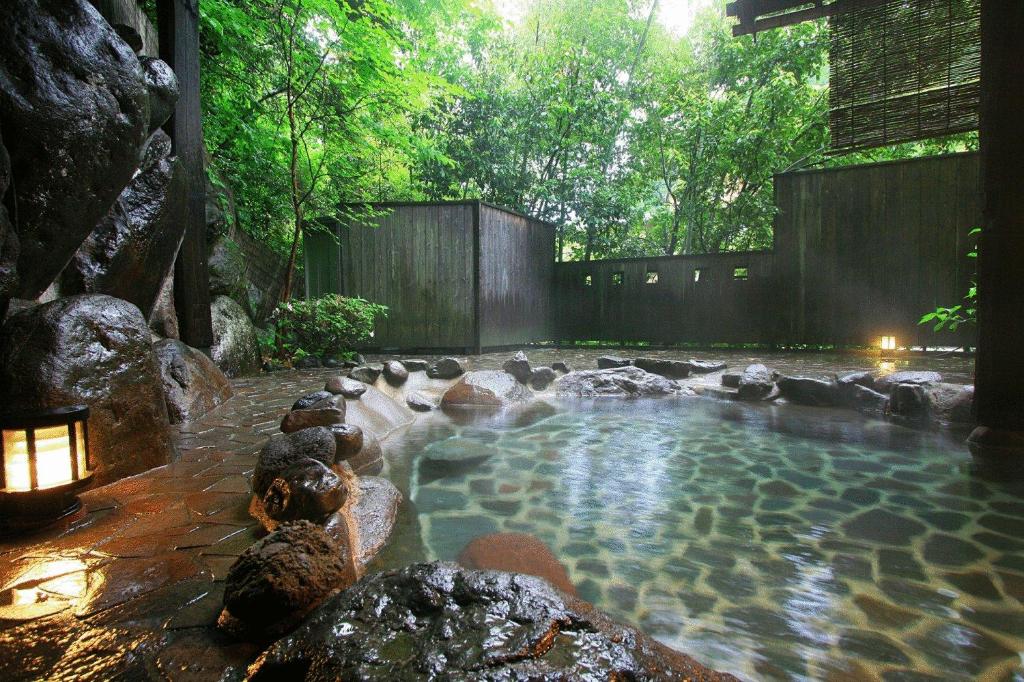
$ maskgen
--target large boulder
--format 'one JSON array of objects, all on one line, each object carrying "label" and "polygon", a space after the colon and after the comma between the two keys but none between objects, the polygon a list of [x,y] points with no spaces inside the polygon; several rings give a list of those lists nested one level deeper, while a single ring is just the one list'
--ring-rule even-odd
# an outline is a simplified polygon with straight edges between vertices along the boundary
[{"label": "large boulder", "polygon": [[481,370],[467,373],[454,385],[445,392],[441,403],[443,407],[506,407],[525,402],[532,396],[531,391],[510,374],[504,371]]},{"label": "large boulder", "polygon": [[473,571],[437,561],[369,575],[348,589],[330,598],[290,635],[272,644],[248,670],[250,680],[377,680],[394,679],[499,680],[652,679],[732,680],[736,678],[706,669],[690,657],[677,653],[635,630],[614,623],[584,603],[560,593],[537,577],[492,571]]},{"label": "large boulder", "polygon": [[697,374],[704,374],[719,371],[726,369],[727,365],[724,361],[709,361],[693,359],[689,359],[688,363],[691,372]]},{"label": "large boulder", "polygon": [[942,375],[937,372],[931,371],[907,370],[878,375],[874,379],[874,390],[885,393],[890,391],[891,388],[899,384],[905,384],[924,385],[938,383],[942,381]]},{"label": "large boulder", "polygon": [[65,295],[80,293],[104,293],[135,303],[148,319],[157,301],[162,285],[172,268],[182,240],[185,226],[178,218],[175,207],[182,199],[184,175],[179,171],[178,159],[171,155],[171,139],[159,129],[149,140],[140,170],[120,195],[107,215],[96,227],[79,249],[61,275],[61,293]]},{"label": "large boulder", "polygon": [[975,420],[972,412],[974,396],[974,386],[939,382],[925,387],[929,405],[930,418],[935,425],[945,427],[965,429],[974,426]]},{"label": "large boulder", "polygon": [[209,357],[178,340],[172,339],[162,339],[153,345],[159,364],[170,423],[190,422],[199,418],[231,397],[233,393],[231,383]]},{"label": "large boulder", "polygon": [[233,378],[258,371],[260,367],[260,353],[257,334],[252,322],[239,304],[227,296],[215,296],[211,303],[211,309],[213,333],[213,344],[211,354],[214,361],[226,375]]},{"label": "large boulder", "polygon": [[602,356],[597,359],[597,364],[599,369],[610,369],[626,367],[631,364],[631,360],[618,356]]},{"label": "large boulder", "polygon": [[21,0],[0,3],[0,128],[11,159],[15,196],[7,202],[18,207],[20,298],[34,299],[40,295],[56,278],[134,175],[150,125],[149,94],[140,62],[132,50],[87,0]]},{"label": "large boulder", "polygon": [[137,306],[105,295],[85,295],[61,299],[11,314],[0,332],[0,386],[4,387],[4,403],[26,409],[49,408],[84,403],[90,407],[89,428],[90,445],[98,482],[103,483],[171,462],[175,456],[175,447],[171,438],[164,389],[148,326]]},{"label": "large boulder", "polygon": [[365,384],[371,385],[375,383],[383,370],[383,366],[376,364],[364,364],[353,368],[350,372],[351,379],[359,381]]},{"label": "large boulder", "polygon": [[278,636],[292,627],[336,590],[347,588],[355,582],[356,576],[351,547],[343,546],[336,537],[327,534],[322,527],[308,521],[298,521],[284,525],[247,549],[230,567],[225,581],[224,608],[219,624],[232,632],[249,634],[258,638]]},{"label": "large boulder", "polygon": [[345,415],[345,403],[341,402],[341,407],[327,406],[321,407],[317,406],[306,409],[289,411],[282,419],[280,427],[283,433],[290,433],[315,427],[326,427],[344,423]]},{"label": "large boulder", "polygon": [[779,378],[776,383],[782,396],[793,403],[815,406],[834,406],[839,400],[839,390],[837,382],[807,377],[784,377]]},{"label": "large boulder", "polygon": [[560,396],[587,397],[634,397],[666,395],[679,391],[678,384],[659,375],[653,374],[636,367],[627,366],[615,368],[571,372],[559,378],[556,384],[556,393]]},{"label": "large boulder", "polygon": [[164,61],[150,57],[140,57],[139,61],[142,67],[144,80],[147,89],[149,108],[149,124],[148,131],[151,135],[170,118],[174,111],[179,95],[178,81],[173,69]]},{"label": "large boulder", "polygon": [[247,285],[245,257],[240,248],[227,234],[221,234],[216,237],[209,246],[208,263],[210,290],[212,296],[225,295],[238,302],[247,301],[246,289]]},{"label": "large boulder", "polygon": [[383,364],[382,374],[389,385],[396,387],[403,385],[409,379],[409,371],[405,368],[403,364],[397,361],[388,361]]},{"label": "large boulder", "polygon": [[745,400],[763,400],[771,397],[776,387],[770,370],[764,364],[750,364],[743,372],[738,383],[738,398]]},{"label": "large boulder", "polygon": [[495,570],[526,574],[542,578],[566,594],[576,596],[576,590],[565,568],[543,541],[530,534],[503,532],[477,537],[469,542],[459,555],[458,563],[466,568],[476,570]]},{"label": "large boulder", "polygon": [[633,363],[635,366],[648,372],[660,375],[670,379],[679,379],[688,377],[691,367],[689,362],[668,359],[643,357],[636,359]]},{"label": "large boulder", "polygon": [[554,369],[550,367],[539,367],[532,370],[529,382],[532,389],[540,391],[545,389],[559,377]]},{"label": "large boulder", "polygon": [[325,385],[325,390],[333,394],[337,394],[349,399],[358,399],[367,389],[367,384],[357,380],[342,376],[338,376],[329,378]]}]

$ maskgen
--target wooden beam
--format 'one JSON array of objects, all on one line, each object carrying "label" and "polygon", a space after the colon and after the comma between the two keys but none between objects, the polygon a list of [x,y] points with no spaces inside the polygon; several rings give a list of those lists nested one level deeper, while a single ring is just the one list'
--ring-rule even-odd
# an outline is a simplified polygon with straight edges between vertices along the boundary
[{"label": "wooden beam", "polygon": [[834,15],[857,8],[889,2],[894,0],[829,0],[826,5],[826,0],[735,0],[726,6],[727,16],[736,16],[740,22],[733,26],[733,36],[735,37],[783,27]]},{"label": "wooden beam", "polygon": [[983,189],[983,222],[978,251],[978,316],[979,338],[976,365],[975,413],[978,426],[968,440],[972,452],[982,463],[1024,468],[1024,353],[1024,289],[1020,282],[1021,265],[1024,261],[1024,169],[1024,137],[1020,132],[1020,121],[1024,119],[1024,90],[1020,86],[1020,74],[1024,72],[1024,3],[1001,0],[981,0],[981,93],[979,130]]},{"label": "wooden beam", "polygon": [[187,226],[175,266],[174,297],[182,341],[195,348],[206,349],[213,345],[208,272],[205,215],[205,153],[201,117],[198,12],[197,0],[157,0],[160,57],[173,67],[178,80],[180,95],[173,115],[164,127],[173,140],[173,148],[185,177],[185,195],[180,203],[179,219]]}]

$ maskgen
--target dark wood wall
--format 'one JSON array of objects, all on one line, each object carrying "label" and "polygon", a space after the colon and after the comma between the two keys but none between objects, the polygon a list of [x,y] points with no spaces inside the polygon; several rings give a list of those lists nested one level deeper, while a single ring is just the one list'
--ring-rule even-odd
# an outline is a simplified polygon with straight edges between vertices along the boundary
[{"label": "dark wood wall", "polygon": [[[563,263],[555,265],[556,333],[560,340],[649,341],[655,343],[692,342],[748,342],[752,340],[773,340],[778,324],[774,314],[778,307],[773,298],[772,253],[749,252]],[[737,278],[737,268],[746,270],[746,279]],[[648,283],[656,274],[657,282]]]},{"label": "dark wood wall", "polygon": [[775,178],[776,205],[775,244],[779,315],[785,321],[781,337],[790,342],[871,345],[884,333],[894,333],[901,342],[933,346],[971,342],[971,328],[956,334],[936,334],[917,323],[922,314],[940,305],[949,306],[961,302],[974,272],[974,261],[967,257],[970,230],[981,225],[981,198],[978,155],[974,153],[779,175]]},{"label": "dark wood wall", "polygon": [[[901,345],[958,345],[972,342],[973,329],[937,335],[917,322],[926,311],[961,302],[975,269],[968,255],[970,230],[981,222],[978,155],[960,154],[932,158],[785,174],[775,176],[776,216],[774,250],[763,252],[565,263],[555,265],[557,336],[563,340],[767,343],[875,345],[882,334],[896,334]],[[735,279],[734,268],[748,267],[748,279]],[[657,284],[647,284],[647,272],[658,272]],[[612,273],[622,273],[622,284],[612,284]],[[694,281],[693,270],[701,269],[700,281]]]},{"label": "dark wood wall", "polygon": [[555,227],[543,222],[481,202],[479,225],[479,277],[480,343],[482,347],[495,347],[550,340],[552,336],[552,286],[554,269]]}]

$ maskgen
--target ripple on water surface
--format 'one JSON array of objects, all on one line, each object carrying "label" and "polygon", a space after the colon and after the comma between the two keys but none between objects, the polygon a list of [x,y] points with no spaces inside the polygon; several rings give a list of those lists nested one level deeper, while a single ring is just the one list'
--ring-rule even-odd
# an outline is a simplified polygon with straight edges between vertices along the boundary
[{"label": "ripple on water surface", "polygon": [[720,403],[707,400],[648,400],[559,405],[558,413],[526,426],[496,430],[472,425],[434,429],[434,439],[414,440],[397,457],[411,478],[408,483],[428,557],[453,560],[471,538],[499,531],[527,532],[545,541],[564,562],[583,599],[715,667],[753,678],[828,678],[835,673],[900,679],[924,673],[947,679],[1019,675],[1024,626],[1024,487],[972,478],[966,450],[951,440],[825,410]]}]

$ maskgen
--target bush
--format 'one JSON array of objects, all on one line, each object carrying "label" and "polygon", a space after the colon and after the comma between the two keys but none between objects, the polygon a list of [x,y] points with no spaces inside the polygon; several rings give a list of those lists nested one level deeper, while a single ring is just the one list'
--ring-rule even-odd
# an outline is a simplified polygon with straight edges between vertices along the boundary
[{"label": "bush", "polygon": [[[356,347],[372,338],[375,321],[386,316],[387,310],[386,306],[369,302],[360,298],[348,298],[335,294],[329,294],[320,298],[311,300],[294,300],[278,305],[271,318],[274,328],[272,339],[277,355],[283,355],[282,359],[296,359],[309,355],[320,357],[340,356],[353,352]],[[266,338],[264,342],[265,347],[269,346],[271,338]]]}]

